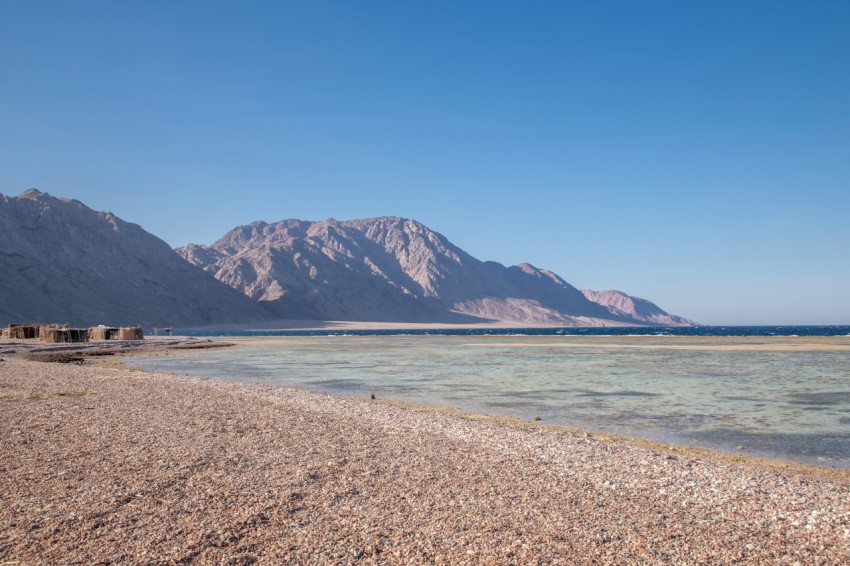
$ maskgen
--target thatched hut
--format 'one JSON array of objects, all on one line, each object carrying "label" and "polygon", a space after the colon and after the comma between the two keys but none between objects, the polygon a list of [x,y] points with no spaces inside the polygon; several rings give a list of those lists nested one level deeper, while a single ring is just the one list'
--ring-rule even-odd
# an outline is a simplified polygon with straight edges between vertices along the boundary
[{"label": "thatched hut", "polygon": [[88,339],[92,341],[114,340],[118,339],[119,328],[115,327],[108,327],[101,325],[94,327],[88,328]]},{"label": "thatched hut", "polygon": [[120,327],[118,330],[118,340],[143,340],[144,338],[143,328],[140,326],[136,326],[134,327]]},{"label": "thatched hut", "polygon": [[39,330],[38,325],[32,324],[10,324],[4,332],[4,337],[12,339],[37,339]]},{"label": "thatched hut", "polygon": [[68,328],[69,338],[68,342],[88,342],[88,330],[84,328]]},{"label": "thatched hut", "polygon": [[50,329],[68,329],[70,325],[66,324],[50,323],[52,324],[42,324],[38,326],[38,337],[43,338]]},{"label": "thatched hut", "polygon": [[87,329],[50,326],[46,326],[41,329],[43,333],[40,336],[41,341],[51,343],[71,343],[84,342],[88,341],[88,333]]},{"label": "thatched hut", "polygon": [[44,326],[42,329],[40,336],[40,341],[51,343],[62,343],[69,342],[69,329],[65,328],[53,327]]}]

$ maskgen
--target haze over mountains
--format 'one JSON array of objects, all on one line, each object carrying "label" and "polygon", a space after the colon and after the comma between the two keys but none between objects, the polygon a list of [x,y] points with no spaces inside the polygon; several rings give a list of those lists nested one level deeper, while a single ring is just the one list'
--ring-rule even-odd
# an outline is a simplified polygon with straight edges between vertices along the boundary
[{"label": "haze over mountains", "polygon": [[691,325],[693,321],[669,314],[648,301],[614,291],[579,291],[554,273],[525,264],[509,267],[476,259],[415,220],[393,217],[352,220],[256,222],[236,228],[210,246],[190,244],[175,251],[151,234],[108,213],[93,211],[78,201],[56,198],[32,189],[16,197],[0,196],[0,323],[41,320],[65,321],[80,325],[97,323],[190,326],[289,319],[459,323],[502,321],[524,324],[579,326],[620,325]]}]

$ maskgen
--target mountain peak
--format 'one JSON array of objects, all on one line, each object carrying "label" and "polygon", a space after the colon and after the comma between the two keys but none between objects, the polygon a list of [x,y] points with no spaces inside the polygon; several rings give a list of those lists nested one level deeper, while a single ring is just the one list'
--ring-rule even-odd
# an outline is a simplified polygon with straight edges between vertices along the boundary
[{"label": "mountain peak", "polygon": [[36,188],[30,188],[18,195],[15,199],[20,202],[26,201],[30,201],[34,203],[40,203],[35,206],[46,205],[52,203],[62,203],[74,205],[76,207],[87,211],[94,212],[79,200],[72,199],[61,197],[56,197],[46,192],[41,191]]},{"label": "mountain peak", "polygon": [[52,197],[47,193],[43,192],[35,188],[29,188],[17,196],[18,199],[22,199],[35,200],[45,197]]}]

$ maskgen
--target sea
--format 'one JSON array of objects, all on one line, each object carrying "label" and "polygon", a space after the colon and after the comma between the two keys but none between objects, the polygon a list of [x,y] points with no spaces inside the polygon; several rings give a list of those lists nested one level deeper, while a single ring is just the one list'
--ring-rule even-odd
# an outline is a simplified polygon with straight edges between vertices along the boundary
[{"label": "sea", "polygon": [[717,449],[736,454],[850,469],[850,326],[725,327],[647,328],[564,328],[518,329],[242,331],[206,330],[180,332],[236,342],[243,347],[186,352],[178,356],[131,357],[127,362],[147,369],[220,379],[302,388],[328,394],[399,400],[418,404],[582,428],[586,430]]}]

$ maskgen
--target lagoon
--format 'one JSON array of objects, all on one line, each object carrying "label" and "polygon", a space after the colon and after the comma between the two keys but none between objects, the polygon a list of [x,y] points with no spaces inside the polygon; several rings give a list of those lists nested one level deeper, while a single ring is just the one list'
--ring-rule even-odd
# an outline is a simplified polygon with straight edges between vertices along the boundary
[{"label": "lagoon", "polygon": [[302,388],[335,395],[370,396],[500,416],[507,416],[679,444],[702,446],[747,455],[850,468],[850,338],[843,336],[728,336],[402,335],[329,335],[320,336],[280,336],[227,338],[242,347],[192,352],[166,357],[132,357],[127,362],[144,368],[221,379]]}]

